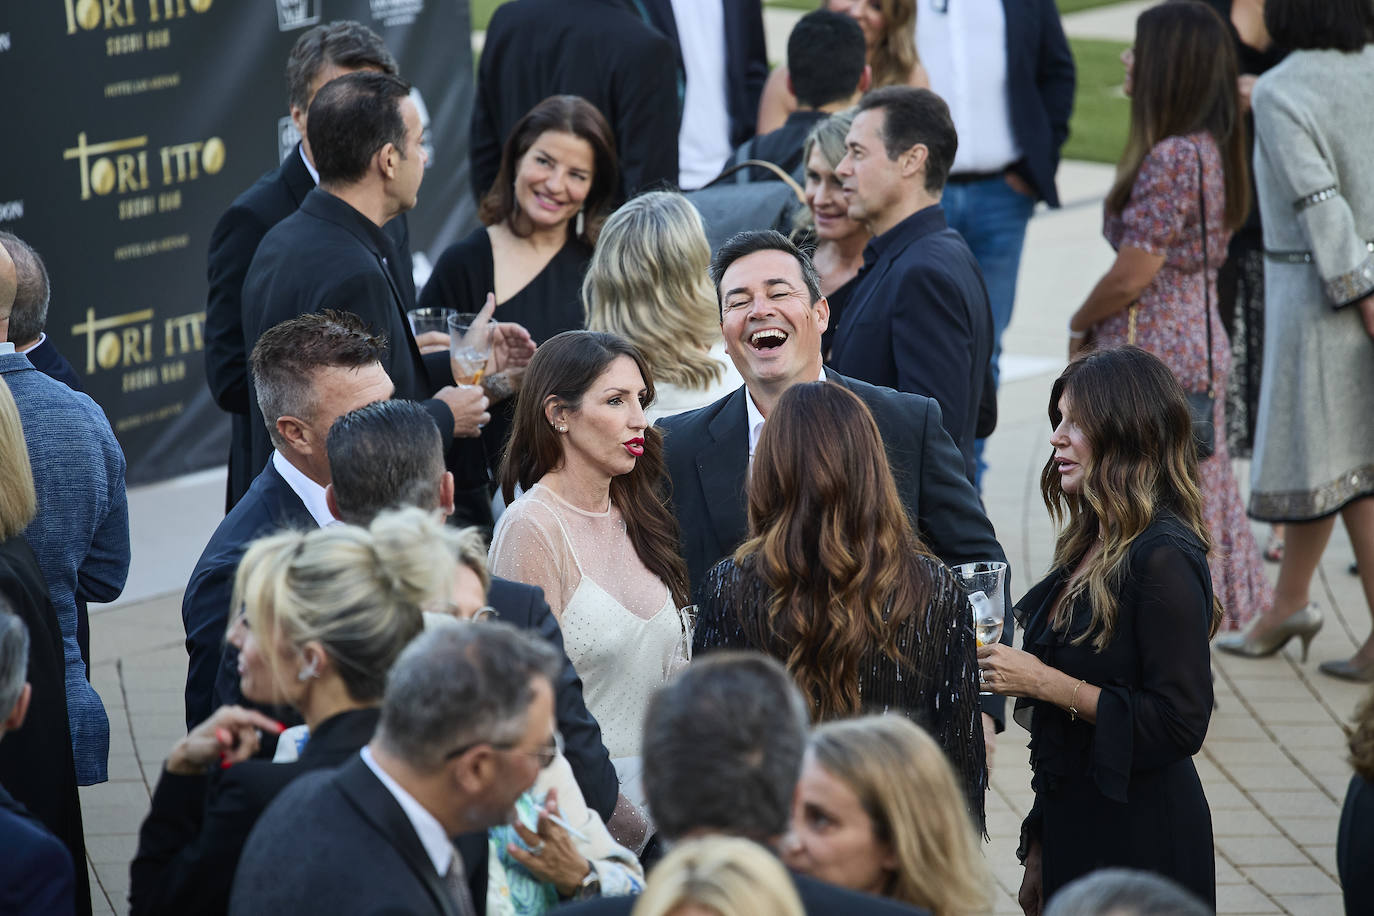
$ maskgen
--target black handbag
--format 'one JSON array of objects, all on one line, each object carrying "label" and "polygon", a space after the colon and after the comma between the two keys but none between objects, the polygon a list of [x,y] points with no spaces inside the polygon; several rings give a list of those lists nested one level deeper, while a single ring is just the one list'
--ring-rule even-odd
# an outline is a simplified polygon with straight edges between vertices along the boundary
[{"label": "black handbag", "polygon": [[[1208,258],[1206,208],[1201,147],[1194,143],[1198,155],[1199,183],[1199,198],[1201,221],[1203,258],[1202,275],[1204,290],[1204,324],[1206,335],[1207,387],[1204,391],[1184,392],[1192,421],[1193,436],[1198,459],[1203,460],[1215,454],[1216,432],[1214,420],[1215,384],[1212,350],[1212,337],[1210,315],[1210,285],[1208,281]],[[1128,322],[1128,343],[1135,344],[1137,303],[1132,303],[1129,309]]]}]

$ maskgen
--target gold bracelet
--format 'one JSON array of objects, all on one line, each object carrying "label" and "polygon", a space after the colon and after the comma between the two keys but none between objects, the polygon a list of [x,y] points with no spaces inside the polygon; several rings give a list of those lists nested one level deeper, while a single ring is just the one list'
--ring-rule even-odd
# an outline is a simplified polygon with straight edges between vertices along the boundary
[{"label": "gold bracelet", "polygon": [[1071,699],[1068,708],[1071,715],[1071,722],[1077,720],[1078,716],[1078,712],[1076,708],[1076,698],[1078,690],[1085,684],[1085,680],[1081,679],[1075,686],[1071,694]]}]

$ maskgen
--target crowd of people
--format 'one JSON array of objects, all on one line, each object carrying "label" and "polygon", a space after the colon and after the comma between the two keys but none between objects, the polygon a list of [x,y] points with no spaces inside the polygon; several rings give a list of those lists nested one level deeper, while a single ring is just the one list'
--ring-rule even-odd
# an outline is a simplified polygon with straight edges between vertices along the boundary
[{"label": "crowd of people", "polygon": [[[406,213],[420,201],[427,158],[411,89],[379,36],[354,21],[304,31],[287,61],[288,101],[302,142],[224,212],[209,248],[206,366],[212,396],[234,418],[225,512],[183,594],[186,735],[169,748],[129,871],[131,913],[539,913],[738,914],[992,912],[995,886],[982,844],[996,737],[1011,718],[1029,733],[1034,803],[1020,830],[1025,914],[1210,913],[1217,902],[1211,811],[1194,763],[1214,710],[1209,643],[1239,656],[1266,656],[1323,625],[1309,586],[1338,514],[1349,530],[1367,600],[1374,606],[1374,410],[1374,184],[1359,86],[1374,79],[1374,8],[1368,0],[1168,0],[1142,12],[1124,73],[1132,120],[1102,228],[1117,257],[1068,324],[1070,362],[1051,386],[1041,494],[1058,531],[1051,566],[1018,601],[968,591],[966,563],[1007,573],[1007,558],[980,500],[984,442],[997,425],[997,368],[1028,220],[1037,200],[1058,206],[1054,177],[1073,99],[1074,65],[1052,1],[971,0],[917,9],[914,0],[829,0],[797,22],[784,65],[768,73],[759,0],[511,0],[490,21],[472,116],[472,177],[482,225],[444,251],[417,290]],[[13,234],[0,239],[0,912],[90,912],[78,787],[106,779],[110,725],[90,681],[86,603],[117,598],[130,565],[123,457],[105,416],[43,334],[49,282],[40,257]],[[1336,843],[1349,912],[1374,906],[1365,862],[1374,846],[1374,699],[1350,739],[1354,772]],[[1374,682],[1374,634],[1349,658],[1321,663],[1326,675]],[[1248,508],[1233,473],[1232,453],[1254,454]],[[491,345],[468,367],[462,329],[478,328]],[[731,233],[698,194],[730,202]],[[1263,556],[1248,519],[1276,525]],[[443,316],[449,333],[412,326],[420,314]],[[1264,555],[1281,562],[1276,589],[1263,572]]]}]

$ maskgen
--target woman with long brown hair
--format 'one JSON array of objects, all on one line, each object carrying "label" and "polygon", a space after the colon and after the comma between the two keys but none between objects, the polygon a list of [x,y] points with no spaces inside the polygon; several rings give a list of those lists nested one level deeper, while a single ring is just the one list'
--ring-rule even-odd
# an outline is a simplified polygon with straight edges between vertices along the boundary
[{"label": "woman with long brown hair", "polygon": [[1036,916],[1054,891],[1088,871],[1112,865],[1163,873],[1215,907],[1215,880],[1210,811],[1191,757],[1200,749],[1210,720],[1212,695],[1208,641],[1221,619],[1206,559],[1212,545],[1204,520],[1190,416],[1180,383],[1162,361],[1137,347],[1126,347],[1092,353],[1068,366],[1054,384],[1049,402],[1052,453],[1041,474],[1041,496],[1060,527],[1051,572],[1018,603],[1024,650],[996,644],[977,649],[988,690],[1018,698],[1014,717],[1030,731],[1035,804],[1022,826],[1021,856],[1026,869],[1019,899],[1028,916]]},{"label": "woman with long brown hair", "polygon": [[1232,362],[1228,339],[1217,309],[1216,277],[1232,232],[1243,224],[1249,209],[1249,185],[1244,130],[1238,98],[1236,54],[1226,27],[1214,10],[1197,0],[1170,0],[1139,15],[1135,46],[1123,56],[1132,111],[1130,136],[1105,205],[1104,236],[1119,252],[1114,263],[1069,322],[1070,355],[1087,345],[1104,348],[1135,344],[1163,359],[1188,392],[1211,393],[1215,451],[1198,465],[1206,524],[1217,549],[1210,558],[1213,583],[1226,613],[1225,629],[1237,629],[1272,606],[1274,597],[1240,497],[1226,440],[1226,390]]},{"label": "woman with long brown hair", "polygon": [[957,770],[973,817],[982,825],[986,769],[978,696],[974,635],[968,602],[955,577],[933,556],[915,534],[900,501],[877,426],[862,399],[833,382],[811,382],[788,388],[768,418],[756,449],[748,489],[749,538],[706,576],[694,644],[698,653],[725,647],[766,651],[784,663],[810,702],[813,720],[824,721],[867,712],[898,711],[920,722],[935,736]]},{"label": "woman with long brown hair", "polygon": [[[645,409],[654,400],[653,376],[639,350],[615,335],[584,331],[561,333],[540,346],[528,367],[502,464],[501,485],[508,507],[497,525],[490,552],[491,573],[541,588],[563,632],[566,650],[583,681],[587,706],[601,726],[604,743],[621,777],[622,798],[609,825],[618,841],[638,850],[645,838],[645,826],[626,805],[643,803],[638,783],[641,725],[650,694],[687,661],[691,643],[686,566],[680,555],[677,523],[667,505],[661,433],[647,424]],[[517,485],[525,492],[514,500]]]}]

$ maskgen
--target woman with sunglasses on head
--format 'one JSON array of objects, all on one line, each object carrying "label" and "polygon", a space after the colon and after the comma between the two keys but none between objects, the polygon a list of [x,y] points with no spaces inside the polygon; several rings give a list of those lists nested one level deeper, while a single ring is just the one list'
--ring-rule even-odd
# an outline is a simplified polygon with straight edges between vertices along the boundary
[{"label": "woman with sunglasses on head", "polygon": [[233,877],[246,839],[263,810],[294,778],[312,770],[337,766],[356,755],[374,733],[387,672],[405,645],[422,630],[422,607],[450,592],[454,565],[437,521],[417,509],[380,516],[368,529],[342,525],[302,532],[289,531],[256,540],[248,549],[236,573],[233,607],[242,608],[227,638],[238,649],[242,694],[254,703],[292,706],[302,715],[310,737],[294,762],[278,763],[252,759],[260,732],[281,732],[282,726],[256,711],[234,706],[222,707],[173,746],[154,793],[151,811],[141,827],[138,852],[131,866],[131,913],[226,913]]}]

